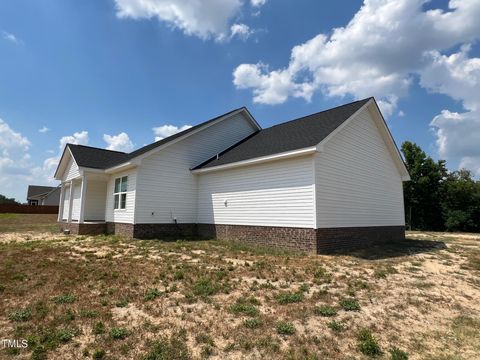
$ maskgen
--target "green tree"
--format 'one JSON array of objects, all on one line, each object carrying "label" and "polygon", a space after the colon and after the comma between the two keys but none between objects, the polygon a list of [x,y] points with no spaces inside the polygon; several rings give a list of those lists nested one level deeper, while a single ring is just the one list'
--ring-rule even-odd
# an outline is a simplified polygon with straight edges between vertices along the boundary
[{"label": "green tree", "polygon": [[420,230],[442,230],[444,226],[443,214],[440,200],[442,193],[442,183],[446,178],[448,174],[444,159],[436,162],[423,151],[419,146],[411,142],[407,141],[402,144],[402,152],[412,181],[404,182],[404,195],[407,227]]},{"label": "green tree", "polygon": [[0,204],[18,204],[18,202],[13,198],[8,198],[5,196],[1,194],[0,195]]}]

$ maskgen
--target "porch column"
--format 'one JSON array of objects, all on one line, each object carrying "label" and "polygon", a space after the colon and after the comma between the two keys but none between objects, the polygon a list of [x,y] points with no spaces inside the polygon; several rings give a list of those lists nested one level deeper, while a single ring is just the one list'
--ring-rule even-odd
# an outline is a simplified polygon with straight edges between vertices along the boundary
[{"label": "porch column", "polygon": [[59,211],[57,219],[58,222],[61,222],[63,217],[64,200],[65,192],[64,188],[64,184],[62,182],[61,187],[61,189],[59,207]]},{"label": "porch column", "polygon": [[74,185],[73,184],[73,180],[71,180],[70,183],[69,196],[69,208],[67,222],[71,224],[72,218],[73,198],[73,189]]},{"label": "porch column", "polygon": [[81,202],[80,210],[79,223],[83,223],[84,221],[85,207],[85,203],[87,187],[87,179],[86,175],[83,175],[82,180],[80,198],[80,204]]}]

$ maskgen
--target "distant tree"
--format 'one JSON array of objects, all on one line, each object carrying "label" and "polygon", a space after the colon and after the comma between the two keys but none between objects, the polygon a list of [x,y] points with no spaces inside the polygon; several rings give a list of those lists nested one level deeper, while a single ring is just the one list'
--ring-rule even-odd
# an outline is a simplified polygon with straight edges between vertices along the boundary
[{"label": "distant tree", "polygon": [[412,181],[404,182],[405,216],[407,224],[407,228],[422,230],[443,230],[444,224],[440,199],[442,192],[442,183],[446,178],[448,174],[444,159],[436,162],[425,153],[417,144],[407,141],[402,144],[402,152]]},{"label": "distant tree", "polygon": [[480,231],[480,182],[474,180],[470,171],[463,169],[458,171],[452,172],[448,175],[442,186],[442,194],[441,198],[442,214],[445,221],[445,227],[447,231],[459,231],[476,232]]},{"label": "distant tree", "polygon": [[8,198],[5,196],[1,194],[0,195],[0,204],[20,204],[13,198]]}]

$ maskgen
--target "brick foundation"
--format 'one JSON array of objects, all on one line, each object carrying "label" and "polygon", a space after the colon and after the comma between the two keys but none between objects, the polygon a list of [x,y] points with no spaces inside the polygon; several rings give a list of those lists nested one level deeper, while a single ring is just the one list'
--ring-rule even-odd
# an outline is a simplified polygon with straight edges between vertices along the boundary
[{"label": "brick foundation", "polygon": [[197,236],[197,224],[189,224],[159,223],[157,224],[134,224],[134,237],[142,239],[167,238],[180,238],[185,237],[189,238]]},{"label": "brick foundation", "polygon": [[134,236],[134,224],[124,223],[107,222],[106,225],[106,233],[108,234],[112,234],[124,236],[129,238],[133,238]]},{"label": "brick foundation", "polygon": [[69,230],[70,234],[81,235],[95,235],[104,234],[106,231],[106,223],[72,223],[60,222],[59,224],[61,231]]},{"label": "brick foundation", "polygon": [[317,234],[317,253],[321,253],[336,252],[344,250],[348,250],[358,248],[364,248],[376,244],[390,241],[403,240],[405,237],[405,226],[376,226],[374,227],[356,227],[334,228],[321,228],[316,230]]},{"label": "brick foundation", "polygon": [[317,247],[316,233],[315,229],[303,228],[281,227],[257,226],[231,225],[198,224],[197,229],[199,236],[208,237],[226,240],[235,240],[250,244],[274,247],[310,253],[316,253]]}]

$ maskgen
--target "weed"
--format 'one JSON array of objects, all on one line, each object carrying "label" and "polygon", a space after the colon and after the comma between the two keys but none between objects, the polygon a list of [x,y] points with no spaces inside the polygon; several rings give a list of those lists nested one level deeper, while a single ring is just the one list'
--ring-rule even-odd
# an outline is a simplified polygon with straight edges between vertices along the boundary
[{"label": "weed", "polygon": [[408,354],[404,351],[396,347],[394,347],[389,350],[391,360],[408,360]]},{"label": "weed", "polygon": [[336,310],[332,307],[327,305],[321,305],[323,306],[315,307],[314,312],[317,316],[318,315],[325,317],[331,317],[336,315],[337,314]]},{"label": "weed", "polygon": [[129,333],[127,329],[119,327],[115,327],[110,330],[109,334],[112,339],[120,340],[121,339],[125,339],[128,335]]},{"label": "weed", "polygon": [[298,292],[294,293],[287,293],[279,294],[276,298],[278,303],[283,305],[284,304],[295,303],[299,302],[303,300],[303,294]]},{"label": "weed", "polygon": [[290,322],[281,321],[276,324],[276,330],[278,334],[285,335],[291,335],[295,333],[295,329],[294,325]]},{"label": "weed", "polygon": [[366,329],[361,329],[357,336],[358,343],[358,347],[361,353],[370,357],[374,357],[378,356],[382,354],[380,347],[375,337],[371,334],[370,330]]},{"label": "weed", "polygon": [[92,358],[96,360],[104,359],[106,354],[106,351],[102,349],[96,349],[93,353]]},{"label": "weed", "polygon": [[327,327],[331,329],[332,331],[336,332],[340,332],[344,330],[344,325],[334,320],[327,323]]},{"label": "weed", "polygon": [[299,288],[299,291],[303,293],[307,293],[309,292],[309,288],[308,284],[304,284],[306,283],[302,284]]},{"label": "weed", "polygon": [[258,318],[250,318],[252,319],[247,319],[243,322],[244,326],[250,329],[255,329],[260,327],[262,323],[260,319]]},{"label": "weed", "polygon": [[65,343],[70,341],[71,340],[72,340],[75,335],[75,332],[69,329],[63,329],[57,332],[57,336],[60,341]]},{"label": "weed", "polygon": [[182,270],[176,270],[173,275],[173,279],[177,281],[179,280],[183,280],[185,277],[184,271]]},{"label": "weed", "polygon": [[206,344],[213,347],[215,346],[213,338],[210,335],[206,334],[200,334],[196,336],[195,339],[197,343]]},{"label": "weed", "polygon": [[157,289],[156,288],[152,288],[148,290],[144,297],[144,300],[148,301],[153,300],[158,297],[161,296],[162,293]]},{"label": "weed", "polygon": [[127,306],[128,306],[129,302],[129,300],[124,298],[119,300],[115,303],[115,305],[116,307],[123,308]]},{"label": "weed", "polygon": [[162,338],[152,344],[150,352],[142,360],[187,360],[191,359],[191,355],[190,355],[186,341],[186,338],[184,334],[180,334],[180,337],[175,334],[168,339]]},{"label": "weed", "polygon": [[11,312],[8,317],[10,320],[18,322],[22,322],[30,320],[32,316],[32,313],[30,309],[26,308],[26,309],[19,310]]},{"label": "weed", "polygon": [[249,298],[241,297],[236,300],[236,301],[230,308],[230,310],[234,313],[241,313],[252,317],[258,315],[259,311],[258,310],[255,306],[258,302],[259,301],[254,298]]},{"label": "weed", "polygon": [[84,311],[80,311],[80,317],[85,318],[94,318],[98,317],[99,314],[98,311],[92,310],[82,310]]},{"label": "weed", "polygon": [[70,294],[66,294],[62,295],[56,296],[52,298],[53,302],[57,304],[64,304],[71,303],[75,302],[76,298],[74,295]]},{"label": "weed", "polygon": [[355,298],[347,298],[340,301],[340,306],[346,311],[358,311],[360,310],[360,306],[358,302]]},{"label": "weed", "polygon": [[103,322],[96,322],[93,328],[93,334],[95,335],[99,335],[105,333],[105,324],[104,326]]},{"label": "weed", "polygon": [[202,277],[197,280],[192,289],[193,293],[198,296],[207,297],[216,294],[219,290],[219,285],[216,283],[212,281],[212,279],[204,277]]}]

